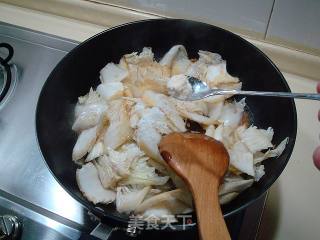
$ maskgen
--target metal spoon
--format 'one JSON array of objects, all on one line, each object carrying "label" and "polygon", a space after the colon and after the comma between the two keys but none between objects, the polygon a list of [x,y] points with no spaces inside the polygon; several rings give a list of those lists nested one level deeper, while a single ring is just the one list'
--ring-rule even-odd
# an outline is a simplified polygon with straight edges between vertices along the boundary
[{"label": "metal spoon", "polygon": [[181,95],[175,92],[172,96],[180,100],[189,101],[199,100],[205,98],[216,95],[240,95],[265,96],[280,97],[295,98],[315,100],[320,100],[320,94],[308,93],[301,93],[279,92],[274,92],[252,91],[247,91],[228,89],[210,89],[206,83],[194,77],[187,76],[188,81],[192,88],[192,93],[188,95]]}]

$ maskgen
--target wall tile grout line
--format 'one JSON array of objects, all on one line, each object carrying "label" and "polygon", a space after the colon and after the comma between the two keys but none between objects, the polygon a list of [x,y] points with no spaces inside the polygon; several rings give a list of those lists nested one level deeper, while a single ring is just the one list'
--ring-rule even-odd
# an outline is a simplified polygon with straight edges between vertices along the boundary
[{"label": "wall tile grout line", "polygon": [[266,40],[266,38],[269,26],[273,12],[276,0],[274,0],[272,6],[268,20],[266,28],[263,39]]}]

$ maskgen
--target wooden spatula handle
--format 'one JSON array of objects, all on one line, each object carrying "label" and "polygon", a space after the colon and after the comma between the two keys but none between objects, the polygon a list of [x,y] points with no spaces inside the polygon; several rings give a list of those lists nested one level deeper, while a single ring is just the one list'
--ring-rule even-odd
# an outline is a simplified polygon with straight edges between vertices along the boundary
[{"label": "wooden spatula handle", "polygon": [[202,240],[226,240],[230,238],[220,207],[218,196],[218,191],[220,183],[224,176],[229,166],[229,156],[227,150],[222,143],[214,139],[201,134],[187,133],[172,133],[163,137],[159,145],[159,150],[164,160],[174,169],[176,173],[182,177],[191,189],[194,199],[198,221],[198,225],[200,236]]},{"label": "wooden spatula handle", "polygon": [[197,185],[197,189],[192,189],[196,208],[198,223],[198,227],[200,234],[201,240],[226,240],[231,239],[223,217],[220,206],[218,196],[218,192],[219,184],[218,180],[210,179],[214,180],[206,183],[212,186],[211,191],[207,191],[208,186]]}]

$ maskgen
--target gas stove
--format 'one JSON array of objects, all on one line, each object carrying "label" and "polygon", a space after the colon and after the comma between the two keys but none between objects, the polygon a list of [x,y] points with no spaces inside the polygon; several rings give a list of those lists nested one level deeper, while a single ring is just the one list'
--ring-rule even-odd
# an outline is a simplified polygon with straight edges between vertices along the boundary
[{"label": "gas stove", "polygon": [[[35,123],[35,111],[38,97],[41,89],[48,76],[57,63],[72,49],[77,46],[78,42],[22,28],[0,22],[0,43],[6,43],[13,47],[13,56],[7,68],[1,67],[1,73],[0,90],[5,93],[0,103],[0,239],[86,239],[90,236],[105,240],[110,232],[110,227],[100,223],[87,209],[70,196],[57,182],[48,169],[44,160],[37,142]],[[266,194],[248,208],[225,219],[226,220],[232,239],[255,239],[258,229],[264,206]],[[196,239],[197,233],[163,235],[159,232],[153,236],[141,235],[135,239],[175,239],[179,238],[188,239]],[[109,239],[126,239],[127,237],[124,232],[114,231]],[[5,59],[9,52],[5,47],[0,47],[0,58]],[[10,81],[6,78],[10,75]],[[6,88],[3,86],[9,82]]]}]

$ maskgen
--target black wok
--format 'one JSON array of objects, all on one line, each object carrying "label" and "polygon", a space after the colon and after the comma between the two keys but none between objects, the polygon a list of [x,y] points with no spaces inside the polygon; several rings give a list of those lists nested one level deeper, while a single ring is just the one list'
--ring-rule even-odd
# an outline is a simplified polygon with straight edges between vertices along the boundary
[{"label": "black wok", "polygon": [[[142,21],[123,25],[103,32],[89,39],[81,44],[64,57],[51,73],[42,89],[38,102],[36,116],[36,127],[39,144],[45,160],[52,173],[60,184],[77,200],[85,206],[94,214],[101,218],[102,222],[117,226],[126,226],[129,218],[118,213],[112,204],[107,206],[100,205],[96,206],[84,198],[78,188],[75,175],[77,167],[70,158],[77,136],[71,129],[73,118],[74,109],[78,96],[86,94],[91,87],[99,84],[99,70],[109,62],[118,62],[123,54],[139,51],[146,46],[152,47],[155,57],[159,59],[173,45],[182,44],[186,47],[190,58],[197,58],[197,50],[206,50],[218,53],[227,61],[227,69],[230,74],[238,77],[243,84],[243,89],[249,90],[272,91],[290,91],[288,85],[280,72],[267,56],[254,46],[240,37],[230,32],[208,24],[184,20],[163,19]],[[273,127],[275,132],[274,139],[274,144],[279,144],[285,137],[289,137],[289,142],[283,154],[278,159],[270,159],[265,162],[265,176],[230,203],[222,207],[224,216],[230,215],[248,206],[266,191],[278,177],[286,166],[292,152],[295,142],[297,122],[295,105],[293,99],[285,99],[265,97],[247,97],[247,103],[252,114],[254,124],[261,128]]]}]

